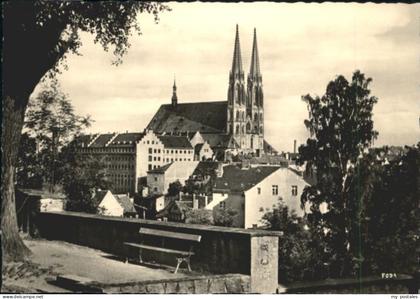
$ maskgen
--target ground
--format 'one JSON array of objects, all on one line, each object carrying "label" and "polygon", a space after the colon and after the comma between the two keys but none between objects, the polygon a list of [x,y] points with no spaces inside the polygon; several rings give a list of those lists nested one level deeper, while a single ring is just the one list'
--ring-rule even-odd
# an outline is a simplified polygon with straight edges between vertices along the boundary
[{"label": "ground", "polygon": [[65,242],[34,239],[25,239],[24,242],[29,247],[33,254],[30,259],[30,262],[22,263],[10,263],[3,266],[3,281],[2,292],[31,292],[37,291],[46,292],[61,292],[64,290],[47,283],[45,279],[55,279],[57,275],[75,275],[87,278],[97,282],[105,284],[112,283],[119,283],[149,280],[154,280],[186,277],[186,273],[179,272],[175,274],[165,269],[161,269],[151,268],[130,263],[126,264],[120,260],[104,252],[86,247],[76,245]]}]

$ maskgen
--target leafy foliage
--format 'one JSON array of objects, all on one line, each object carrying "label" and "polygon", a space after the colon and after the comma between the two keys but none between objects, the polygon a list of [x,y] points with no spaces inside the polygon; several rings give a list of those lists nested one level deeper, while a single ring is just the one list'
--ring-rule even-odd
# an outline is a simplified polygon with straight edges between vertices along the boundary
[{"label": "leafy foliage", "polygon": [[237,211],[230,208],[222,208],[214,210],[214,216],[213,214],[214,220],[214,225],[218,226],[222,226],[229,227],[233,226],[234,220],[238,213]]},{"label": "leafy foliage", "polygon": [[22,134],[19,148],[17,165],[16,174],[16,178],[17,186],[25,188],[41,188],[43,180],[42,175],[40,171],[38,158],[37,151],[37,144],[35,138],[30,136],[27,132]]},{"label": "leafy foliage", "polygon": [[412,273],[416,270],[419,253],[418,242],[420,237],[418,229],[419,191],[420,150],[418,145],[414,147],[406,147],[395,155],[386,147],[372,150],[362,158],[355,171],[355,178],[350,190],[350,197],[357,199],[354,203],[358,212],[354,217],[352,225],[353,239],[352,243],[358,244],[353,248],[352,256],[355,257],[356,267],[363,274],[375,274],[383,272],[390,273]]},{"label": "leafy foliage", "polygon": [[179,195],[179,192],[184,188],[178,179],[177,181],[170,183],[168,189],[168,195],[173,196]]},{"label": "leafy foliage", "polygon": [[283,235],[279,238],[279,281],[283,283],[288,283],[298,281],[306,280],[323,279],[322,274],[328,274],[325,270],[322,253],[324,247],[322,240],[312,235],[304,218],[298,217],[294,211],[290,212],[287,207],[283,203],[279,203],[278,206],[265,213],[262,219],[263,223],[268,226],[269,230],[283,231]]},{"label": "leafy foliage", "polygon": [[49,85],[45,84],[39,93],[30,104],[26,114],[24,128],[26,131],[21,142],[21,151],[25,152],[25,155],[20,155],[18,174],[18,178],[22,180],[19,184],[25,184],[25,179],[24,174],[30,172],[37,178],[40,188],[43,183],[52,186],[62,183],[66,158],[62,156],[61,149],[82,132],[85,128],[89,127],[92,121],[89,116],[82,117],[75,114],[73,106],[65,94],[61,91],[59,83],[54,78]]},{"label": "leafy foliage", "polygon": [[94,196],[96,190],[101,189],[105,190],[111,188],[111,183],[107,177],[107,174],[104,160],[96,156],[90,155],[83,155],[83,157],[76,152],[75,145],[72,143],[63,150],[63,156],[65,156],[67,161],[65,168],[63,184],[63,188],[68,200],[66,210],[90,213],[96,213],[99,202],[96,202]]},{"label": "leafy foliage", "polygon": [[[307,171],[315,170],[317,183],[304,189],[301,199],[301,204],[311,203],[311,214],[309,218],[312,229],[320,236],[324,234],[328,245],[327,251],[332,265],[332,276],[343,276],[352,272],[353,257],[349,253],[353,251],[352,247],[358,246],[352,242],[353,224],[359,212],[355,199],[350,197],[349,191],[354,177],[354,171],[358,160],[378,134],[373,128],[372,111],[377,98],[370,95],[369,85],[372,80],[357,70],[349,83],[343,76],[339,76],[328,84],[325,95],[321,97],[304,96],[303,100],[307,103],[309,112],[309,119],[305,120],[305,124],[311,135],[307,142],[299,148],[300,159],[299,163],[306,163]],[[320,206],[324,202],[329,210],[325,213],[320,212]]]},{"label": "leafy foliage", "polygon": [[186,212],[186,218],[185,222],[191,224],[213,225],[213,214],[211,210],[199,209],[192,209]]}]

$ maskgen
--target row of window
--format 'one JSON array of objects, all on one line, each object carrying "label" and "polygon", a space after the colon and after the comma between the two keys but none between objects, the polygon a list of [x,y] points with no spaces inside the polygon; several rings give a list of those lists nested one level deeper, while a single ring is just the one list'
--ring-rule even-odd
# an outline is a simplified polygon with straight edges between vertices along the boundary
[{"label": "row of window", "polygon": [[134,179],[134,175],[132,174],[114,174],[112,173],[108,175],[109,177],[114,178],[128,178],[126,177]]},{"label": "row of window", "polygon": [[134,156],[130,155],[131,156],[110,156],[105,158],[106,161],[132,161],[134,160]]},{"label": "row of window", "polygon": [[110,169],[118,170],[123,169],[134,169],[134,164],[109,164],[108,167]]},{"label": "row of window", "polygon": [[[168,154],[179,154],[192,154],[192,150],[184,150],[170,149],[172,150],[167,149],[163,149],[162,152]],[[159,154],[161,153],[161,149],[152,148],[148,148],[149,155],[150,154],[155,153]]]},{"label": "row of window", "polygon": [[[298,186],[296,185],[292,185],[291,188],[291,192],[292,196],[297,196],[298,194]],[[278,185],[272,185],[272,195],[277,195],[279,194],[278,191],[279,190]],[[261,188],[259,187],[257,187],[257,194],[261,194]]]},{"label": "row of window", "polygon": [[101,153],[133,153],[135,149],[131,148],[122,148],[104,147],[100,147],[98,148],[91,148],[81,149],[81,152]]}]

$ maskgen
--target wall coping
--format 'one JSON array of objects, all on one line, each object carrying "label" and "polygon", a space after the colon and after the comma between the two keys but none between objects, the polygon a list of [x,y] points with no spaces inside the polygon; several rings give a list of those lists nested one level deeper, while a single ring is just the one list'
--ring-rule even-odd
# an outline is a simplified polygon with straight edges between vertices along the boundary
[{"label": "wall coping", "polygon": [[248,229],[228,227],[216,226],[203,225],[197,224],[189,224],[167,221],[169,222],[162,221],[141,219],[137,218],[126,218],[111,216],[107,216],[91,214],[79,212],[72,212],[68,211],[58,212],[39,212],[42,214],[49,215],[47,214],[68,217],[74,217],[85,218],[108,221],[123,222],[156,225],[164,227],[172,227],[198,230],[214,232],[221,233],[230,233],[246,235],[253,237],[268,236],[272,236],[279,237],[283,235],[283,231],[275,231],[255,229]]},{"label": "wall coping", "polygon": [[319,281],[307,282],[301,282],[293,283],[289,285],[283,285],[286,293],[302,292],[309,292],[315,290],[320,290],[334,288],[342,288],[356,286],[366,286],[374,284],[401,283],[406,283],[412,280],[413,278],[412,276],[405,274],[397,274],[397,278],[388,278],[386,279],[379,276],[372,276],[357,278],[332,279],[328,279]]}]

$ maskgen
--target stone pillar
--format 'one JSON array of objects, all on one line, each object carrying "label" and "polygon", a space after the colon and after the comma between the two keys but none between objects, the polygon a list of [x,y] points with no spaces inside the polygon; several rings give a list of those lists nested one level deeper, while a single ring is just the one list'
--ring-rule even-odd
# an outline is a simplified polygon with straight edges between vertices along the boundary
[{"label": "stone pillar", "polygon": [[250,292],[254,293],[271,294],[276,293],[278,286],[278,256],[279,236],[251,236],[251,251]]}]

